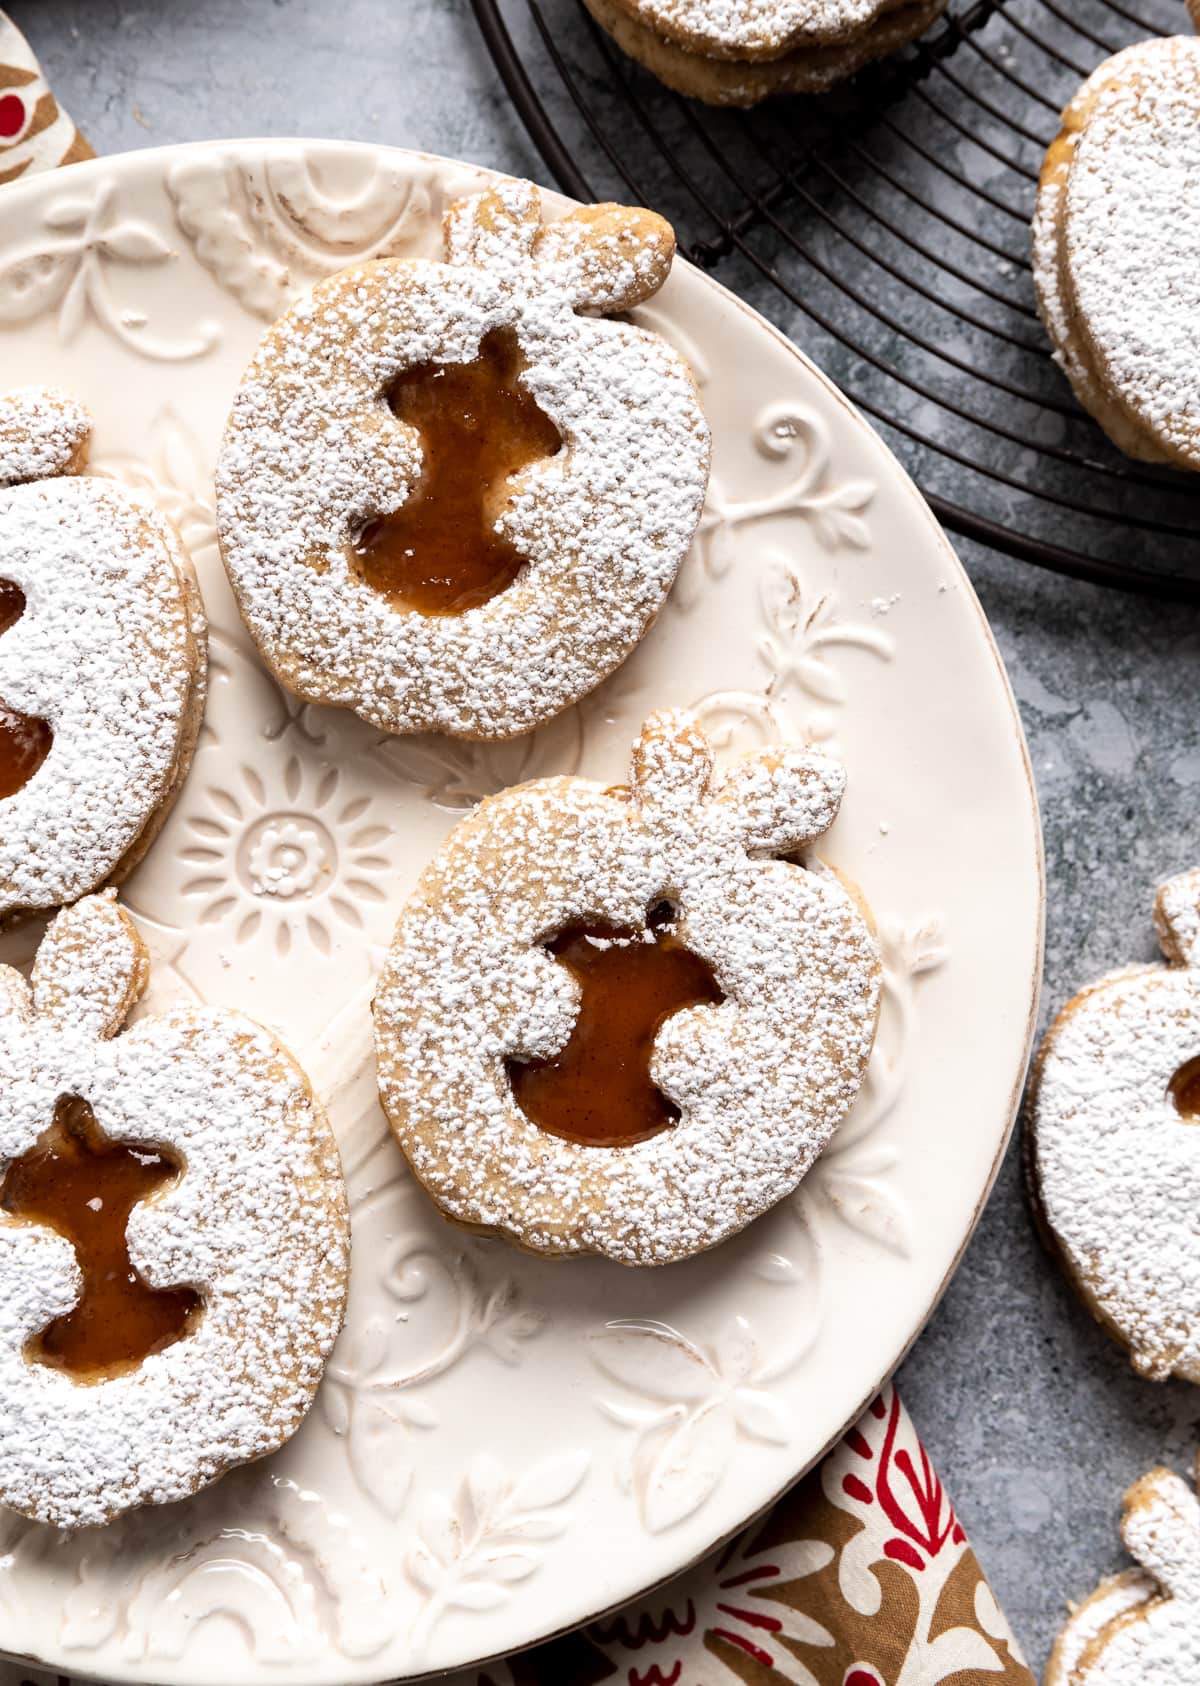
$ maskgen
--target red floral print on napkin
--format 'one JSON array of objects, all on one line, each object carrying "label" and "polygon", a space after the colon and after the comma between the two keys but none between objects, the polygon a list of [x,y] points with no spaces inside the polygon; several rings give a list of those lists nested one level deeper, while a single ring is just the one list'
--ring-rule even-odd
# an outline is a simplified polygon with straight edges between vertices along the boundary
[{"label": "red floral print on napkin", "polygon": [[824,1461],[761,1521],[665,1590],[601,1623],[466,1679],[477,1686],[779,1686],[1033,1686],[1032,1678],[985,1580],[936,1471],[894,1389],[889,1386]]}]

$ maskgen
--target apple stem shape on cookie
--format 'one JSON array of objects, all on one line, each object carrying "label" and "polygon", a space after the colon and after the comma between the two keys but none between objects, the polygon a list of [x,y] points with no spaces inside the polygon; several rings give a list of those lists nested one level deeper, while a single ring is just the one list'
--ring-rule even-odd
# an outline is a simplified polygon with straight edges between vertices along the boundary
[{"label": "apple stem shape on cookie", "polygon": [[345,1189],[334,1137],[303,1073],[273,1035],[239,1013],[208,1007],[177,1008],[118,1032],[149,979],[149,956],[132,921],[107,890],[58,914],[42,939],[29,981],[10,967],[0,967],[0,1423],[0,1504],[38,1521],[69,1528],[104,1523],[133,1506],[183,1499],[238,1465],[275,1451],[296,1431],[311,1403],[345,1310],[349,1239]]},{"label": "apple stem shape on cookie", "polygon": [[84,474],[92,420],[85,407],[65,393],[27,387],[0,397],[0,921],[22,912],[55,908],[126,877],[157,835],[189,767],[204,710],[207,628],[190,561],[174,528],[154,508],[115,483]]},{"label": "apple stem shape on cookie", "polygon": [[1106,1579],[1072,1614],[1055,1645],[1046,1671],[1045,1686],[1193,1686],[1200,1677],[1200,1503],[1186,1483],[1169,1469],[1157,1468],[1138,1480],[1125,1494],[1121,1537],[1139,1567]]},{"label": "apple stem shape on cookie", "polygon": [[1059,1013],[1038,1054],[1027,1105],[1027,1153],[1033,1199],[1066,1272],[1089,1310],[1126,1346],[1137,1369],[1154,1380],[1174,1376],[1200,1383],[1200,1238],[1195,1221],[1200,1196],[1200,874],[1197,869],[1163,884],[1154,905],[1154,922],[1168,964],[1120,969],[1084,989]]},{"label": "apple stem shape on cookie", "polygon": [[627,1264],[665,1264],[717,1245],[792,1191],[846,1114],[866,1074],[878,1009],[880,955],[856,892],[819,862],[790,859],[822,836],[836,817],[846,781],[841,764],[808,745],[779,745],[744,756],[719,772],[700,723],[682,710],[650,717],[634,748],[628,787],[575,778],[540,779],[486,799],[453,831],[402,912],[373,1006],[383,1107],[416,1175],[448,1217],[549,1257],[597,1253]]},{"label": "apple stem shape on cookie", "polygon": [[68,394],[51,389],[20,388],[0,396],[0,487],[8,487],[50,477],[80,473],[85,465],[92,423],[86,408]]},{"label": "apple stem shape on cookie", "polygon": [[506,286],[519,291],[539,284],[577,309],[605,315],[631,310],[657,293],[667,279],[675,253],[675,237],[670,225],[654,212],[612,204],[579,207],[554,224],[543,225],[538,189],[521,182],[515,192],[494,189],[453,203],[446,217],[446,247],[448,263],[485,269]]},{"label": "apple stem shape on cookie", "polygon": [[668,277],[676,247],[671,227],[653,212],[610,205],[585,206],[547,225],[536,187],[513,180],[452,203],[444,221],[445,261],[387,259],[328,278],[268,331],[236,394],[217,467],[217,514],[222,553],[244,620],[279,682],[309,701],[347,707],[389,733],[435,730],[473,739],[502,739],[528,731],[584,696],[631,653],[662,606],[699,524],[708,478],[710,435],[685,361],[660,336],[613,318],[656,294]]}]

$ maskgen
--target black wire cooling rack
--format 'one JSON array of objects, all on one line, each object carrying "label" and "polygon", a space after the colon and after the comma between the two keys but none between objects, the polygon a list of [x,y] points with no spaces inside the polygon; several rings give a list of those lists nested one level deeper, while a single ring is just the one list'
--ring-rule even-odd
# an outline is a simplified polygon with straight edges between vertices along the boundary
[{"label": "black wire cooling rack", "polygon": [[623,198],[660,209],[675,225],[683,251],[771,317],[830,373],[884,434],[949,529],[1071,576],[1173,598],[1200,602],[1200,477],[1134,463],[1117,452],[1079,407],[1052,361],[1034,304],[1028,236],[1038,172],[1062,108],[1100,59],[1139,38],[1188,30],[1185,0],[957,0],[923,41],[823,98],[769,102],[748,113],[715,110],[671,93],[623,56],[575,0],[472,0],[482,34],[528,132],[563,190],[578,199]]}]

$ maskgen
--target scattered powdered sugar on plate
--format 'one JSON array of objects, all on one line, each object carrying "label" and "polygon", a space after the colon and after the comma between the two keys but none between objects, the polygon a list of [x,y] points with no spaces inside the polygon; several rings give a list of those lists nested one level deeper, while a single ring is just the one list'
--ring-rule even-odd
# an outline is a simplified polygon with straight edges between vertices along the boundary
[{"label": "scattered powdered sugar on plate", "polygon": [[[449,264],[391,259],[332,277],[268,331],[236,397],[217,469],[218,517],[223,556],[244,617],[267,662],[286,686],[310,700],[345,705],[388,732],[434,729],[469,737],[505,737],[528,731],[589,691],[629,654],[661,607],[698,524],[707,483],[710,438],[686,364],[663,340],[626,324],[577,315],[577,309],[618,309],[647,296],[666,276],[673,244],[668,227],[649,213],[601,207],[542,229],[536,188],[508,182],[451,208],[448,227]],[[401,508],[421,473],[419,435],[392,415],[385,394],[401,370],[428,362],[471,361],[486,333],[512,328],[529,366],[520,379],[562,434],[564,449],[514,476],[514,491],[496,525],[530,563],[498,597],[458,615],[429,616],[395,606],[354,573],[349,548],[366,521]],[[619,216],[635,237],[621,239]]]},{"label": "scattered powdered sugar on plate", "polygon": [[[810,844],[833,822],[845,782],[840,764],[808,747],[771,749],[744,758],[714,780],[709,745],[691,716],[671,712],[648,721],[635,752],[632,792],[569,777],[537,781],[486,800],[451,835],[402,914],[374,1003],[381,1094],[394,1129],[418,1177],[448,1215],[549,1255],[596,1252],[628,1264],[658,1264],[687,1256],[724,1240],[794,1189],[856,1097],[870,1055],[878,1008],[879,966],[877,947],[854,900],[835,875],[769,857]],[[547,1057],[563,1048],[577,1013],[578,985],[540,944],[563,927],[580,920],[636,929],[662,899],[676,904],[678,936],[712,967],[726,1000],[675,1012],[656,1036],[650,1076],[681,1111],[672,1128],[627,1148],[585,1146],[542,1131],[520,1112],[504,1069],[507,1058]]]},{"label": "scattered powdered sugar on plate", "polygon": [[24,1356],[25,1341],[75,1304],[81,1279],[71,1244],[47,1228],[0,1216],[0,1502],[41,1520],[69,1527],[100,1523],[129,1506],[182,1499],[230,1467],[276,1450],[298,1426],[311,1401],[342,1319],[348,1263],[348,1217],[336,1145],[304,1075],[271,1034],[241,1014],[214,1008],[177,1009],[110,1039],[145,980],[146,954],[130,922],[107,891],[59,915],[42,941],[30,986],[11,968],[0,968],[0,1165],[26,1153],[50,1126],[57,1100],[66,1094],[87,1100],[102,1131],[113,1140],[165,1146],[185,1161],[177,1183],[133,1209],[127,1229],[131,1259],[153,1287],[193,1286],[205,1302],[196,1330],[122,1376],[87,1384]]}]

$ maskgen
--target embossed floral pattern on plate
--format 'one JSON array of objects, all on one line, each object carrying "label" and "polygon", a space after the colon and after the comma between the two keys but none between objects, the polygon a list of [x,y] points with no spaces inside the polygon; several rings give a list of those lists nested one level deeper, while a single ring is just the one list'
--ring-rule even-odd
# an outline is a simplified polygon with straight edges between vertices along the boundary
[{"label": "embossed floral pattern on plate", "polygon": [[[71,385],[98,415],[92,472],[116,475],[176,521],[193,555],[210,623],[210,703],[192,771],[158,841],[123,893],[154,947],[156,990],[238,1006],[280,1026],[337,1128],[354,1208],[352,1311],[315,1410],[285,1452],[182,1505],[76,1541],[13,1522],[0,1533],[0,1644],[64,1670],[158,1686],[228,1680],[346,1686],[459,1666],[583,1620],[685,1566],[765,1504],[857,1413],[922,1318],[966,1234],[1003,1138],[1023,1057],[1038,936],[1037,834],[1011,702],[965,579],[899,470],[841,398],[766,325],[686,266],[638,320],[672,339],[691,363],[715,429],[714,474],[703,528],[670,602],[626,666],[582,705],[527,739],[500,745],[382,738],[350,715],[285,698],[259,664],[222,573],[212,512],[211,468],[233,391],[265,323],[318,278],[354,261],[434,252],[443,205],[486,177],[469,167],[378,148],[266,141],[147,152],[0,189],[0,351],[6,379]],[[847,760],[851,786],[827,851],[867,892],[883,936],[888,972],[878,1045],[861,1102],[795,1197],[718,1252],[660,1272],[546,1263],[448,1228],[412,1182],[375,1100],[369,996],[398,906],[452,823],[475,802],[515,781],[559,773],[623,780],[633,733],[653,707],[695,703],[724,754],[780,737],[818,736]],[[5,934],[4,957],[27,958],[30,931]]]}]

